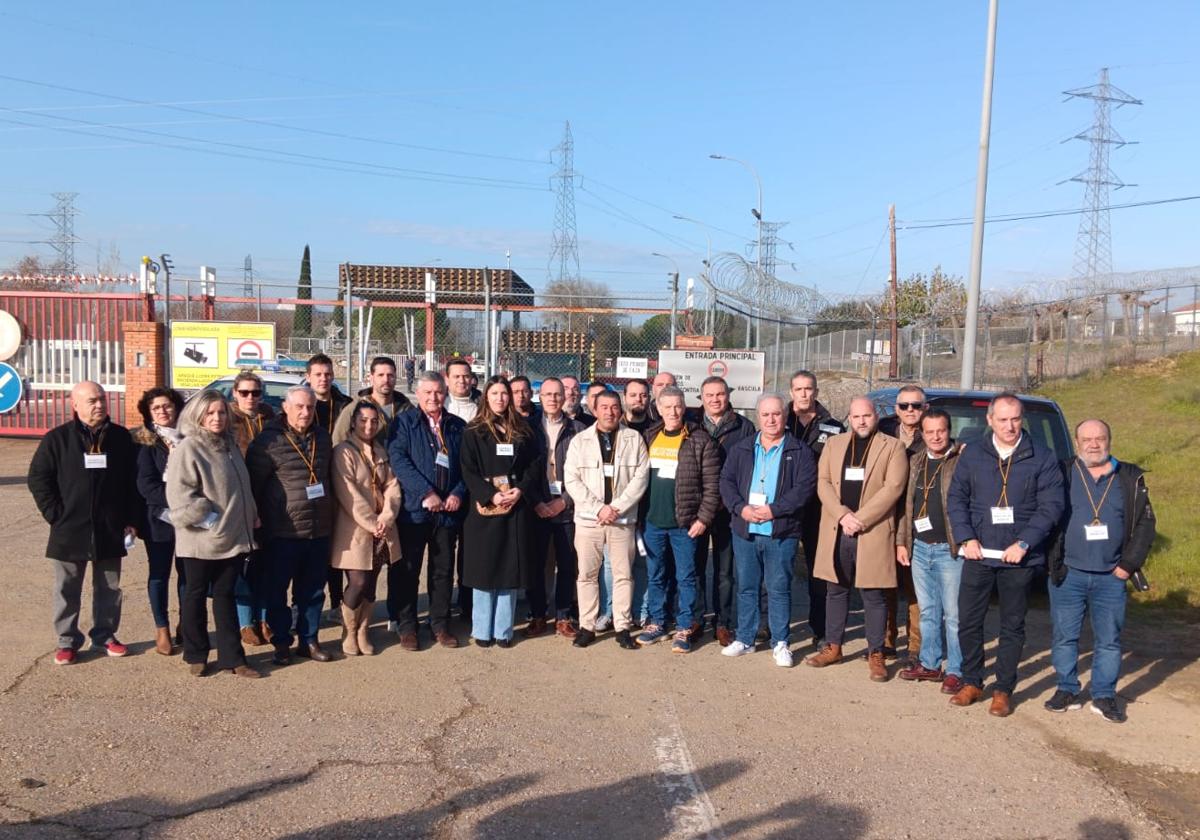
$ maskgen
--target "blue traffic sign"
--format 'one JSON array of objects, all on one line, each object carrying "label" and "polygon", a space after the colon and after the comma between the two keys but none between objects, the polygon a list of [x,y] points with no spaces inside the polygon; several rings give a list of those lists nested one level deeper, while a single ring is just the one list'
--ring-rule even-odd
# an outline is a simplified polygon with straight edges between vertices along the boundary
[{"label": "blue traffic sign", "polygon": [[23,395],[23,385],[22,380],[15,368],[8,364],[0,362],[0,413],[5,413],[14,409],[20,402]]}]

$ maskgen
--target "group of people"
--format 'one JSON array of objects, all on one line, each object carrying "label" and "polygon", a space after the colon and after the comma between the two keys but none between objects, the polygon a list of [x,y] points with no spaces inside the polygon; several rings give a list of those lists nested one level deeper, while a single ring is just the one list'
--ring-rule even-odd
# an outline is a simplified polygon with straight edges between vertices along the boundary
[{"label": "group of people", "polygon": [[[348,656],[375,652],[370,635],[379,575],[386,569],[388,626],[407,652],[421,649],[417,594],[424,567],[431,643],[451,649],[461,644],[450,628],[453,595],[478,647],[511,647],[522,594],[529,608],[525,637],[551,632],[584,649],[611,626],[618,646],[632,651],[668,638],[672,653],[688,654],[704,637],[708,622],[724,656],[750,655],[765,635],[775,664],[790,668],[793,574],[804,568],[815,651],[803,661],[816,669],[842,662],[852,589],[863,603],[868,678],[886,682],[899,631],[898,592],[907,598],[907,659],[901,679],[936,682],[956,706],[972,705],[984,695],[984,622],[993,589],[999,592],[1000,634],[990,712],[1008,716],[1024,641],[1027,596],[1040,567],[1048,567],[1058,689],[1045,705],[1053,712],[1082,707],[1077,647],[1084,614],[1090,612],[1095,641],[1090,691],[1093,708],[1110,721],[1125,719],[1115,699],[1127,578],[1145,562],[1156,527],[1142,472],[1110,456],[1111,432],[1102,420],[1086,420],[1075,429],[1077,457],[1060,463],[1024,430],[1021,399],[1005,392],[990,400],[986,434],[964,446],[952,438],[952,419],[913,385],[900,389],[893,416],[882,419],[868,397],[852,398],[844,427],[818,400],[817,376],[803,369],[791,376],[790,395],[759,394],[753,422],[732,409],[728,384],[715,375],[701,383],[700,405],[689,408],[671,373],[625,383],[621,393],[568,376],[543,380],[536,404],[529,378],[493,376],[477,388],[469,363],[459,358],[416,377],[413,402],[396,390],[396,362],[384,356],[371,361],[368,386],[351,399],[336,388],[332,360],[319,354],[307,363],[307,383],[289,388],[278,417],[264,404],[262,381],[249,370],[235,378],[232,399],[210,389],[185,401],[171,388],[151,388],[137,404],[145,424],[131,433],[108,419],[104,390],[88,381],[72,390],[75,419],[46,434],[30,466],[29,487],[51,530],[47,554],[55,563],[56,664],[72,664],[83,641],[78,625],[84,569],[93,563],[93,646],[119,657],[120,562],[140,534],[146,545],[156,651],[169,655],[179,642],[192,674],[209,673],[208,599],[212,602],[217,669],[256,678],[244,647],[271,644],[274,664],[332,659],[317,640],[326,590],[343,626],[342,651]],[[172,638],[167,607],[171,568],[175,568],[181,621]]]}]

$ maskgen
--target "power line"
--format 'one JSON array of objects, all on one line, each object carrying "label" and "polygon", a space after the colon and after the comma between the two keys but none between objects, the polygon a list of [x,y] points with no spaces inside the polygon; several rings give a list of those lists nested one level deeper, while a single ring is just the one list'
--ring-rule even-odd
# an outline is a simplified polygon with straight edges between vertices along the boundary
[{"label": "power line", "polygon": [[[1200,194],[1162,199],[1109,205],[1098,208],[1079,208],[994,216],[985,219],[985,223],[997,223],[1030,220],[1090,213],[1095,209],[1104,211],[1163,205],[1200,200]],[[972,220],[959,217],[945,220],[926,220],[898,225],[898,230],[918,230],[964,226],[972,224]]]}]

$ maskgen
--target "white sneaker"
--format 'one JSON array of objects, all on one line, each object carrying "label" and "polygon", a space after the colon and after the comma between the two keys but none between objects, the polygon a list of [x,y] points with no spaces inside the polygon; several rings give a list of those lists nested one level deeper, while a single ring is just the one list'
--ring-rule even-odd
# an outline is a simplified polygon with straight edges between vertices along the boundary
[{"label": "white sneaker", "polygon": [[398,633],[399,631],[399,627],[398,622],[394,621],[389,621],[387,627],[387,632]]},{"label": "white sneaker", "polygon": [[595,622],[595,632],[599,633],[607,631],[612,625],[612,620],[611,616],[605,615],[600,615]]},{"label": "white sneaker", "polygon": [[722,656],[736,657],[753,652],[753,647],[745,644],[739,641],[735,640],[721,650]]},{"label": "white sneaker", "polygon": [[776,666],[788,668],[793,667],[793,657],[787,643],[781,641],[776,643],[773,649],[773,655]]}]

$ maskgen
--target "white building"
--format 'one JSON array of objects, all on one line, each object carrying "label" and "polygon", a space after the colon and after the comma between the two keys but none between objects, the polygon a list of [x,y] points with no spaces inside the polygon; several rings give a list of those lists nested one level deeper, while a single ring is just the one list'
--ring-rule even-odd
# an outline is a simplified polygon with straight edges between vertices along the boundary
[{"label": "white building", "polygon": [[1200,306],[1193,304],[1172,310],[1171,314],[1174,320],[1174,335],[1191,335],[1200,332]]}]

